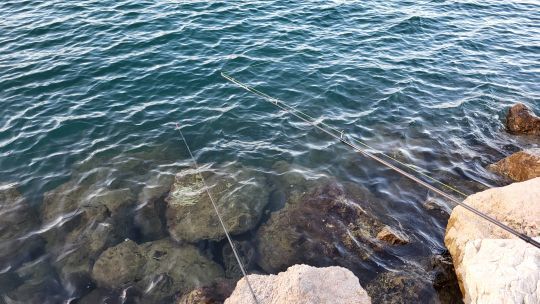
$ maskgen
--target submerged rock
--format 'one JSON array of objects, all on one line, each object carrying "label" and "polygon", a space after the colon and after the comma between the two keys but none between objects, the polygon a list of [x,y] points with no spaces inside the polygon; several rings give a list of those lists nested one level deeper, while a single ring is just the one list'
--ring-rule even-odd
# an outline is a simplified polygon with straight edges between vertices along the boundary
[{"label": "submerged rock", "polygon": [[62,303],[62,287],[56,277],[54,269],[52,268],[47,259],[40,259],[26,263],[16,270],[16,274],[23,282],[16,288],[5,294],[4,297],[7,303],[25,303],[32,304],[55,303]]},{"label": "submerged rock", "polygon": [[148,301],[162,301],[179,293],[185,293],[197,287],[210,285],[224,274],[220,266],[200,254],[196,247],[189,245],[179,245],[167,240],[144,243],[139,245],[129,239],[113,247],[109,248],[100,255],[93,267],[92,276],[100,287],[116,289],[133,286],[142,292]]},{"label": "submerged rock", "polygon": [[174,181],[174,176],[172,175],[159,173],[146,182],[144,187],[139,194],[138,201],[138,205],[135,210],[134,221],[135,227],[138,229],[142,239],[149,241],[164,238],[166,235],[166,229],[165,216],[166,204],[164,200]]},{"label": "submerged rock", "polygon": [[[240,268],[229,242],[223,246],[222,253],[223,263],[225,267],[225,273],[228,278],[239,279],[243,275]],[[248,241],[239,241],[233,240],[233,243],[242,262],[245,269],[251,269],[256,261],[256,251],[255,246]]]},{"label": "submerged rock", "polygon": [[0,229],[0,269],[4,269],[10,267],[15,267],[31,258],[37,253],[41,251],[44,245],[43,239],[38,235],[32,232],[39,230],[39,221],[37,215],[18,190],[16,184],[5,184],[0,186],[0,216],[1,220]]},{"label": "submerged rock", "polygon": [[234,289],[233,283],[227,280],[221,280],[209,286],[201,287],[195,289],[190,292],[185,294],[176,301],[175,300],[175,304],[222,304],[224,300],[230,296]]},{"label": "submerged rock", "polygon": [[269,220],[261,226],[257,233],[258,249],[258,264],[266,271],[271,273],[283,270],[294,264],[305,262],[319,266],[337,263],[341,265],[349,263],[356,264],[363,259],[367,259],[375,247],[377,247],[375,237],[377,233],[383,226],[380,222],[366,212],[362,205],[355,195],[346,192],[342,186],[331,182],[317,187],[306,193],[296,201],[288,201],[285,207],[279,211],[273,212]]},{"label": "submerged rock", "polygon": [[[452,256],[454,265],[461,289],[466,302],[482,302],[483,297],[490,298],[501,297],[499,302],[510,303],[524,303],[518,299],[536,296],[538,300],[538,294],[530,294],[530,286],[540,284],[539,277],[540,259],[525,254],[532,245],[516,245],[512,242],[496,241],[500,239],[511,239],[517,242],[523,242],[504,230],[480,218],[459,206],[453,210],[448,223],[445,238],[445,243]],[[535,178],[530,180],[484,191],[469,196],[464,202],[480,210],[520,232],[532,237],[540,237],[540,182],[540,178]],[[471,274],[475,268],[474,263],[479,261],[481,256],[483,260],[481,265],[486,270],[479,273],[487,275],[480,277]],[[528,267],[537,275],[530,278],[526,275],[521,276],[521,271]],[[491,285],[487,285],[476,280],[493,281]],[[532,249],[538,251],[537,247]]]},{"label": "submerged rock", "polygon": [[496,173],[506,176],[515,181],[525,181],[536,177],[540,177],[540,148],[534,148],[515,153],[505,158],[494,164],[489,165],[488,169]]},{"label": "submerged rock", "polygon": [[[166,200],[167,204],[166,216],[168,230],[173,238],[178,241],[188,241],[192,242],[204,239],[213,240],[220,240],[224,238],[225,234],[220,224],[212,203],[205,190],[204,184],[198,172],[191,170],[186,170],[179,173]],[[234,175],[230,174],[205,171],[204,175],[210,191],[225,224],[231,234],[240,234],[253,228],[260,219],[264,208],[268,202],[268,191],[265,186],[265,179],[257,175],[246,176],[247,174],[241,172]]]},{"label": "submerged rock", "polygon": [[93,263],[103,250],[120,242],[124,237],[128,236],[131,225],[131,217],[130,209],[136,201],[130,189],[109,189],[99,186],[100,178],[106,178],[99,173],[82,180],[74,179],[45,194],[41,214],[44,223],[43,234],[47,241],[47,248],[54,258],[53,263],[65,286],[69,286],[70,291],[75,295],[85,291],[91,282],[90,272]]},{"label": "submerged rock", "polygon": [[[276,275],[249,275],[248,278],[259,303],[264,304],[303,303],[334,304],[334,303],[365,304],[371,303],[370,298],[360,284],[358,280],[351,271],[345,268],[335,266],[331,267],[321,268],[312,267],[307,265],[295,265]],[[225,304],[237,304],[254,303],[253,297],[247,285],[245,277],[238,282],[236,287],[232,294],[225,302]]]},{"label": "submerged rock", "polygon": [[401,245],[406,244],[410,242],[409,237],[402,232],[394,229],[388,226],[386,226],[377,234],[377,238],[382,241],[386,242],[393,245]]},{"label": "submerged rock", "polygon": [[518,103],[510,108],[506,118],[506,124],[508,131],[512,133],[521,134],[540,135],[540,117],[535,116],[529,108],[522,103]]},{"label": "submerged rock", "polygon": [[424,277],[417,273],[417,269],[410,267],[406,267],[399,271],[390,271],[384,272],[379,275],[365,287],[375,303],[388,304],[415,303],[433,303],[437,302],[433,290],[432,282],[428,278]]}]

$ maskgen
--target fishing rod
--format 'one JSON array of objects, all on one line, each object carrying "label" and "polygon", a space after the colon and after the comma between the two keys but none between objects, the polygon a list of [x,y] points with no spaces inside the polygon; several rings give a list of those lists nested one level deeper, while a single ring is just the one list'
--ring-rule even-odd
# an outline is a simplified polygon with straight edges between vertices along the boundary
[{"label": "fishing rod", "polygon": [[[364,156],[370,158],[425,187],[444,197],[454,203],[462,207],[476,215],[488,221],[502,229],[516,236],[522,240],[540,249],[540,243],[532,238],[502,223],[496,219],[465,203],[411,174],[399,168],[378,156],[357,145],[351,141],[346,139],[343,132],[329,126],[323,123],[317,123],[314,118],[288,105],[284,102],[245,84],[230,76],[221,71],[221,76],[249,92],[261,97],[275,106],[298,118],[355,150]],[[320,126],[322,125],[330,129],[330,131]]]}]

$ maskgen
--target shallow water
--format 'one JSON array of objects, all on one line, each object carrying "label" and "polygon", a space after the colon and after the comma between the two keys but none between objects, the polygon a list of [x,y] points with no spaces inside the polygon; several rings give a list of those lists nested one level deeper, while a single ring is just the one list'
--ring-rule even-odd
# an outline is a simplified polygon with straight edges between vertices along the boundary
[{"label": "shallow water", "polygon": [[[29,204],[40,214],[44,193],[70,181],[69,187],[130,189],[134,197],[156,172],[173,174],[191,163],[176,126],[178,122],[200,164],[212,164],[215,168],[243,165],[273,176],[272,165],[282,159],[307,175],[320,174],[333,177],[342,183],[353,182],[370,190],[381,202],[370,207],[383,223],[400,227],[410,235],[412,242],[370,259],[376,267],[366,271],[363,285],[380,271],[398,269],[406,264],[418,270],[417,259],[442,253],[445,216],[435,216],[422,205],[433,195],[282,112],[268,103],[221,78],[221,70],[332,125],[390,155],[411,164],[467,193],[507,182],[487,171],[484,166],[524,147],[540,145],[534,139],[506,134],[503,123],[506,109],[515,102],[523,102],[540,114],[540,4],[534,1],[316,1],[297,3],[281,1],[248,2],[164,1],[7,1],[0,3],[0,183],[16,183]],[[79,297],[95,287],[91,285],[83,292],[49,272],[52,283],[46,294],[51,303]],[[23,263],[47,263],[56,256],[42,246],[27,257],[2,262],[1,276],[8,277]],[[0,242],[43,235],[62,227],[39,216],[39,224]],[[6,283],[0,293],[6,302],[12,289]],[[198,244],[210,252],[216,244]]]}]

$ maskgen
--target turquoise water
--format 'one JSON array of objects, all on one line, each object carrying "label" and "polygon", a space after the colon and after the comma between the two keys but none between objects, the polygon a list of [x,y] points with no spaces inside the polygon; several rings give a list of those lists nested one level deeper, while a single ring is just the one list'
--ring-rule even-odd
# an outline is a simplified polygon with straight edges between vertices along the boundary
[{"label": "turquoise water", "polygon": [[[503,130],[506,109],[518,100],[540,113],[540,4],[532,1],[308,1],[293,3],[285,1],[244,2],[170,1],[5,1],[0,6],[0,183],[16,183],[30,204],[39,212],[43,194],[75,177],[103,168],[108,174],[99,182],[106,186],[128,185],[136,193],[153,172],[175,172],[191,162],[175,127],[178,122],[199,162],[228,167],[239,163],[268,173],[276,161],[285,160],[306,170],[365,186],[386,203],[374,207],[387,223],[400,223],[415,240],[409,245],[391,252],[402,263],[443,251],[444,219],[435,218],[421,206],[432,195],[273,107],[259,98],[231,84],[220,76],[221,70],[332,125],[386,153],[417,166],[468,193],[507,182],[485,170],[485,166],[521,148],[539,145],[534,139],[510,135]],[[70,298],[79,295],[61,284],[49,296]],[[392,269],[397,262],[378,261],[382,269]],[[31,258],[35,260],[48,255],[44,252]]]}]

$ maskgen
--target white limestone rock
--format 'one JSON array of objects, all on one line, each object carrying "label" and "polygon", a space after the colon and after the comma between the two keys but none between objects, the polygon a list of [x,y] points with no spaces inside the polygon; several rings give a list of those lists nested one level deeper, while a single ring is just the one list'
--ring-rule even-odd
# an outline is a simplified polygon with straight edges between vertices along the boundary
[{"label": "white limestone rock", "polygon": [[[310,303],[327,304],[343,303],[354,304],[367,304],[372,302],[368,295],[352,272],[347,269],[335,266],[331,267],[319,268],[306,265],[295,265],[276,275],[249,275],[248,277],[260,304],[280,304],[284,303],[297,304],[306,304]],[[225,304],[242,304],[253,303],[254,301],[244,278],[238,282],[236,287],[232,294],[225,302]]]},{"label": "white limestone rock", "polygon": [[514,303],[533,304],[540,303],[540,250],[518,239],[485,239],[471,241],[466,244],[460,269],[462,278],[466,303]]},{"label": "white limestone rock", "polygon": [[[530,251],[529,247],[533,250],[539,250],[496,226],[482,219],[463,208],[458,206],[452,212],[446,230],[445,243],[451,254],[461,289],[466,303],[527,303],[524,299],[537,299],[533,303],[538,303],[540,260],[536,253]],[[518,231],[532,237],[540,237],[540,178],[535,178],[530,180],[480,192],[468,197],[464,203],[476,208]],[[529,277],[525,270],[535,272],[537,276]],[[491,299],[500,298],[494,302],[490,302],[487,298]],[[536,289],[530,289],[530,284],[534,285]]]}]

